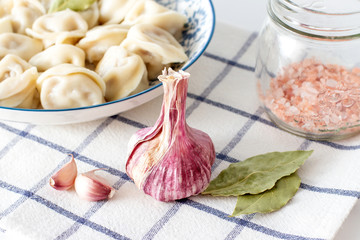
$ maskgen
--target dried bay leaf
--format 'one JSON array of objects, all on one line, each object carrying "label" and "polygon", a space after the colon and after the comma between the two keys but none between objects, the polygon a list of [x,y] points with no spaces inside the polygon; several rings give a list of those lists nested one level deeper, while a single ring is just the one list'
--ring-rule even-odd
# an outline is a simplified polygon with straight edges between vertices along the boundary
[{"label": "dried bay leaf", "polygon": [[237,216],[241,214],[262,213],[267,213],[278,210],[286,204],[296,193],[300,185],[301,180],[296,172],[288,176],[284,177],[277,181],[273,188],[262,193],[253,195],[249,194],[238,196],[237,202],[234,210],[231,216]]},{"label": "dried bay leaf", "polygon": [[275,183],[281,178],[289,175],[295,172],[314,151],[289,151],[287,152],[273,152],[252,157],[241,162],[230,164],[228,168],[222,171],[215,179],[211,181],[208,187],[201,194],[210,194],[216,196],[237,196],[247,194],[258,194],[274,187]]},{"label": "dried bay leaf", "polygon": [[54,0],[51,5],[50,10],[49,8],[49,13],[51,13],[64,10],[68,8],[74,11],[83,11],[89,8],[96,0]]}]

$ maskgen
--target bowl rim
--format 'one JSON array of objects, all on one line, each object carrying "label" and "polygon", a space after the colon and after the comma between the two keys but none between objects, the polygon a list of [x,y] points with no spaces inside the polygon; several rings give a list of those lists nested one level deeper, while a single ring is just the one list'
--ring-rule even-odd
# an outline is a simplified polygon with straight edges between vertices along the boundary
[{"label": "bowl rim", "polygon": [[[120,99],[95,105],[80,107],[75,108],[55,109],[33,109],[19,108],[0,106],[0,111],[1,109],[13,111],[32,112],[63,112],[81,110],[88,109],[92,109],[105,106],[114,104],[128,100],[144,94],[162,86],[161,82],[145,90],[130,96],[125,97]],[[210,7],[212,19],[211,28],[209,36],[203,48],[188,62],[181,68],[181,70],[185,70],[191,66],[195,61],[199,59],[199,58],[205,51],[210,43],[214,33],[215,29],[216,19],[214,6],[212,2],[212,0],[208,0]]]}]

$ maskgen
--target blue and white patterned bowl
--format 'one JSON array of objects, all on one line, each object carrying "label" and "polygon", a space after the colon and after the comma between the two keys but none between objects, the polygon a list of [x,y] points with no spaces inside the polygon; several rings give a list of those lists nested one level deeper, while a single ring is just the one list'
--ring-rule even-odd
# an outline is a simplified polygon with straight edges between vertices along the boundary
[{"label": "blue and white patterned bowl", "polygon": [[[79,108],[50,110],[40,109],[24,109],[0,107],[0,120],[37,124],[41,124],[52,125],[76,123],[90,121],[118,114],[118,113],[129,110],[153,99],[162,94],[163,90],[160,83],[140,93],[118,100],[97,105]],[[155,0],[160,4],[184,14],[188,17],[188,21],[186,29],[183,34],[183,38],[181,42],[189,59],[181,69],[185,70],[190,66],[198,59],[205,50],[211,39],[214,31],[215,23],[215,14],[213,5],[211,0]]]}]

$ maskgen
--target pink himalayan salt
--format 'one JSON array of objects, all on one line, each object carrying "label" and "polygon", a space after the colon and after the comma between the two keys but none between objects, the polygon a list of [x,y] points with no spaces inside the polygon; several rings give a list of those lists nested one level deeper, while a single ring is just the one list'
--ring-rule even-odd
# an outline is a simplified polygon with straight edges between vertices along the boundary
[{"label": "pink himalayan salt", "polygon": [[349,131],[355,131],[360,130],[360,68],[355,68],[350,71],[343,67],[336,64],[323,64],[313,59],[305,59],[304,61],[292,64],[284,68],[283,73],[272,79],[270,83],[270,88],[263,97],[264,102],[266,107],[270,109],[279,119],[296,128],[315,133],[338,130]]}]

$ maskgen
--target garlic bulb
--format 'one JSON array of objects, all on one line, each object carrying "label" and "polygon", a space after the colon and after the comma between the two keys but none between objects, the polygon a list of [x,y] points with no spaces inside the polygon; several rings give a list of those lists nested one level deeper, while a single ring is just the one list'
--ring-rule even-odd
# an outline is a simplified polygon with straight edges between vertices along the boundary
[{"label": "garlic bulb", "polygon": [[138,131],[132,136],[129,142],[128,157],[126,165],[126,172],[134,181],[137,187],[141,189],[147,194],[161,201],[170,201],[187,197],[198,194],[207,186],[210,180],[211,172],[211,167],[215,159],[215,151],[213,143],[211,139],[206,133],[188,126],[185,119],[187,88],[190,74],[182,71],[176,72],[170,69],[166,72],[166,68],[158,78],[163,82],[164,90],[164,94],[161,113],[154,127],[145,128]]}]

